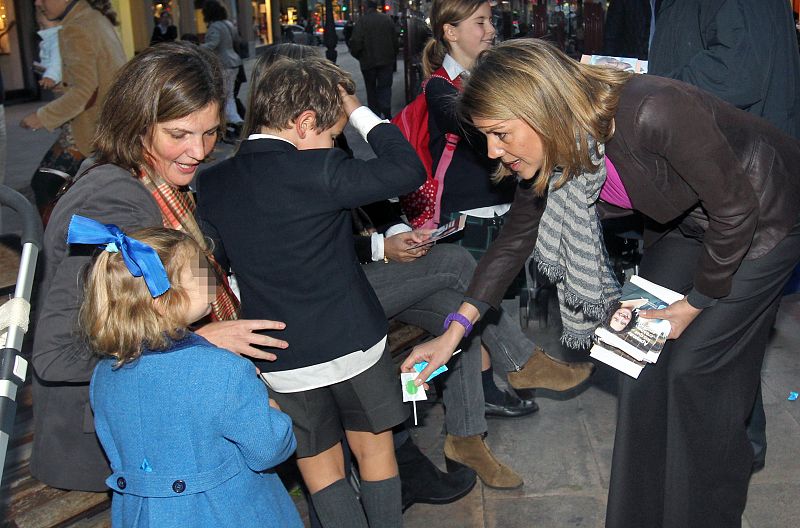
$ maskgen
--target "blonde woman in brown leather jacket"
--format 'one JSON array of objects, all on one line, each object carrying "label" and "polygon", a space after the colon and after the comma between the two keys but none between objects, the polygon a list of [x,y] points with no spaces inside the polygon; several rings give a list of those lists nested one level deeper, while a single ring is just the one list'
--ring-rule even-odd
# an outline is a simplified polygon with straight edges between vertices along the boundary
[{"label": "blonde woman in brown leather jacket", "polygon": [[[504,43],[481,54],[459,101],[459,111],[487,136],[489,156],[503,161],[499,177],[515,175],[520,183],[505,227],[478,267],[459,312],[471,325],[482,315],[480,308],[497,305],[507,284],[532,250],[543,272],[549,268],[560,282],[565,338],[590,341],[594,314],[614,301],[614,284],[607,281],[608,267],[603,256],[593,261],[583,255],[602,255],[596,209],[597,199],[646,216],[645,248],[639,275],[687,296],[663,310],[644,310],[639,315],[670,320],[672,331],[658,362],[644,369],[638,379],[623,376],[619,394],[619,409],[606,520],[607,528],[647,528],[740,527],[753,457],[745,425],[754,401],[764,354],[783,288],[800,258],[800,142],[761,119],[738,109],[697,88],[679,81],[579,64],[545,42],[526,39]],[[464,334],[462,325],[453,323],[441,337],[417,347],[402,367],[407,371],[419,360],[431,361],[419,380],[446,361]]]}]

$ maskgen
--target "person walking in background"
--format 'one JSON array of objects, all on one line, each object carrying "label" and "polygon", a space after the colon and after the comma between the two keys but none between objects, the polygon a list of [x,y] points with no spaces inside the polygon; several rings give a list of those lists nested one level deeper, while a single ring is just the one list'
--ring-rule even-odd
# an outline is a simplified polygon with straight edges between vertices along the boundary
[{"label": "person walking in background", "polygon": [[399,45],[395,24],[389,16],[377,10],[378,4],[373,0],[367,0],[367,12],[361,17],[355,25],[350,40],[350,54],[359,61],[366,87],[368,107],[377,115],[387,119],[391,119],[391,96],[393,72]]},{"label": "person walking in background", "polygon": [[[757,2],[742,0],[725,0],[711,3],[701,0],[664,0],[658,14],[657,30],[650,50],[649,73],[680,80],[695,85],[748,112],[763,118],[787,134],[800,140],[800,59],[791,9],[786,0],[764,0]],[[767,445],[765,417],[760,387],[748,424],[748,435],[754,450],[753,472],[765,466]]]},{"label": "person walking in background", "polygon": [[238,36],[236,27],[228,19],[228,13],[226,8],[216,0],[208,0],[203,4],[202,13],[208,28],[202,46],[214,52],[222,65],[224,78],[225,112],[226,123],[234,129],[231,133],[226,133],[226,139],[230,140],[234,137],[238,137],[243,121],[237,110],[234,94],[234,87],[239,68],[242,64],[242,59],[234,48],[234,43]]},{"label": "person walking in background", "polygon": [[150,43],[152,45],[164,42],[171,42],[177,40],[177,28],[172,22],[172,17],[168,11],[165,10],[161,12],[158,22],[154,28]]},{"label": "person walking in background", "polygon": [[51,131],[61,127],[61,132],[57,140],[44,156],[40,167],[52,170],[35,172],[31,184],[40,210],[44,210],[55,197],[65,178],[76,175],[82,161],[92,152],[91,142],[96,128],[101,105],[117,71],[127,60],[115,28],[117,14],[111,8],[110,0],[35,0],[35,6],[48,20],[61,23],[62,27],[58,37],[61,57],[69,57],[62,65],[63,95],[25,117],[19,125],[34,130],[45,128]]}]

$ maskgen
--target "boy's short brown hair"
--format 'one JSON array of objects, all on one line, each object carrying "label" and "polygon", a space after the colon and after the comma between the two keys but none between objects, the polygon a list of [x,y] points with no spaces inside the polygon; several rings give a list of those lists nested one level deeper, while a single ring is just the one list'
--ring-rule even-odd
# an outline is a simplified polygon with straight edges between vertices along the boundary
[{"label": "boy's short brown hair", "polygon": [[349,94],[355,93],[355,84],[349,74],[329,61],[320,57],[307,57],[301,60],[281,56],[270,65],[261,60],[256,65],[252,76],[253,86],[250,92],[248,114],[252,114],[252,133],[256,133],[263,127],[273,130],[282,130],[290,127],[303,111],[311,110],[316,113],[316,126],[318,130],[326,130],[333,127],[344,114],[343,106],[338,86],[342,85]]}]

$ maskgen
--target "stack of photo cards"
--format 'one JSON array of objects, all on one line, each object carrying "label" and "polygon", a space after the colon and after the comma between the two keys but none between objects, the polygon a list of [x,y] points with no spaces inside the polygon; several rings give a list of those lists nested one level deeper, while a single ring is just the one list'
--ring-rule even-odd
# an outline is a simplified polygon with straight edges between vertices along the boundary
[{"label": "stack of photo cards", "polygon": [[607,317],[595,331],[595,342],[589,355],[636,379],[646,365],[657,361],[671,329],[670,322],[660,319],[647,319],[638,317],[639,310],[662,309],[684,297],[682,295],[635,275],[623,286],[620,301],[610,309]]},{"label": "stack of photo cards", "polygon": [[457,233],[461,231],[465,228],[467,215],[463,214],[457,218],[439,227],[430,234],[430,237],[423,242],[407,248],[407,250],[410,250],[433,244],[441,240]]},{"label": "stack of photo cards", "polygon": [[639,74],[645,74],[648,70],[648,61],[630,57],[626,57],[603,55],[582,55],[580,62],[593,65],[609,67]]}]

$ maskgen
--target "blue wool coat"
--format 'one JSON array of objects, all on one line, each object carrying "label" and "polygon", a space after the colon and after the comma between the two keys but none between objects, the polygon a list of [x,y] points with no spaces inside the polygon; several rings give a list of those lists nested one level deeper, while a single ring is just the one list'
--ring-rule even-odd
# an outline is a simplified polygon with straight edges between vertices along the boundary
[{"label": "blue wool coat", "polygon": [[105,482],[113,490],[112,525],[122,527],[207,527],[211,526],[262,527],[302,527],[297,510],[278,476],[268,470],[288,458],[296,447],[290,417],[270,407],[266,388],[258,378],[251,362],[212,345],[200,336],[190,334],[165,352],[145,352],[138,361],[114,370],[114,360],[104,359],[96,366],[90,389],[96,431],[114,472]]}]

